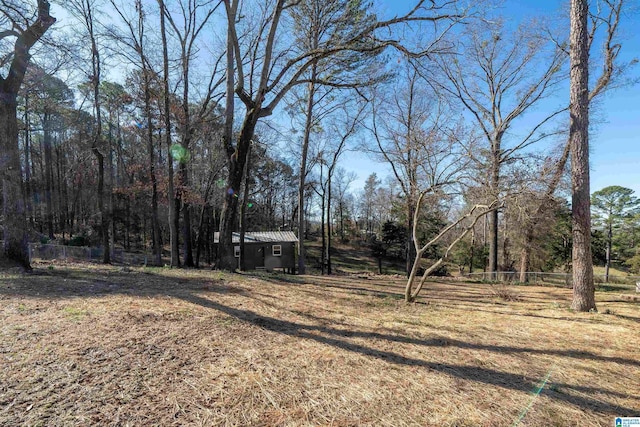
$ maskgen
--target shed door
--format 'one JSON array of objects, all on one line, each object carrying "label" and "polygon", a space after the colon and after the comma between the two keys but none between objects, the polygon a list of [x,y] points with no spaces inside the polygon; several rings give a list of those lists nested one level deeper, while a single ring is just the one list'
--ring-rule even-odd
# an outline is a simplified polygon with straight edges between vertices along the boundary
[{"label": "shed door", "polygon": [[264,246],[261,246],[258,250],[258,255],[256,261],[256,267],[264,267],[265,265],[265,260],[266,252],[268,248]]}]

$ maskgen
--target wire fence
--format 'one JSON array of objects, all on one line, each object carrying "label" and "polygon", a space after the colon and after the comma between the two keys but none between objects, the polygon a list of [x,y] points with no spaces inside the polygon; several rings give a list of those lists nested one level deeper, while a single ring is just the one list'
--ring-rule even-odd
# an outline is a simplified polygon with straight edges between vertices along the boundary
[{"label": "wire fence", "polygon": [[[462,276],[474,280],[507,283],[525,283],[572,288],[572,273],[540,272],[525,272],[523,277],[522,272],[506,271],[500,272],[481,272],[467,273]],[[73,262],[101,262],[103,257],[103,248],[97,247],[82,247],[52,244],[30,243],[29,248],[30,262],[36,259],[43,260],[63,260]],[[151,254],[126,252],[121,248],[111,248],[111,262],[126,265],[145,265],[152,264],[156,261]],[[607,282],[605,275],[594,275],[594,281],[598,287],[614,286],[618,285],[622,288],[635,288],[636,292],[640,292],[640,276],[631,276],[609,275]],[[4,242],[0,239],[0,245]]]},{"label": "wire fence", "polygon": [[[103,258],[104,249],[97,247],[84,247],[61,245],[52,244],[30,243],[29,250],[30,262],[36,259],[43,260],[63,260],[73,262],[101,262]],[[111,251],[111,262],[127,265],[144,265],[151,264],[155,261],[150,254],[125,252],[122,248],[113,248]]]},{"label": "wire fence", "polygon": [[[572,273],[538,272],[525,272],[523,276],[520,272],[511,272],[488,272],[468,273],[463,276],[475,280],[508,283],[526,283],[547,285],[565,287],[569,288],[573,286]],[[601,287],[615,285],[619,285],[623,287],[635,287],[636,291],[640,293],[640,276],[631,276],[609,275],[608,279],[603,275],[594,275],[594,281],[596,285]]]}]

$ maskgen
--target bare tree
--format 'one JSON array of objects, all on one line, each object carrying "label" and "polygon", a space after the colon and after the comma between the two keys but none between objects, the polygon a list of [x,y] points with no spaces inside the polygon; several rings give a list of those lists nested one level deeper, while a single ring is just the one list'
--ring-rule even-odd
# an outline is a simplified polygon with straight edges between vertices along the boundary
[{"label": "bare tree", "polygon": [[398,77],[399,82],[388,95],[374,95],[371,131],[377,144],[376,151],[391,168],[394,176],[402,191],[408,235],[406,240],[407,250],[406,274],[409,276],[416,257],[413,227],[414,213],[420,193],[426,188],[431,188],[455,181],[458,174],[469,162],[469,158],[460,149],[457,132],[457,125],[442,101],[435,92],[431,91],[414,66],[407,64]]},{"label": "bare tree", "polygon": [[167,15],[165,6],[163,0],[158,0],[158,4],[160,8],[160,28],[161,28],[163,76],[162,82],[163,88],[163,115],[165,131],[165,139],[167,150],[168,180],[167,199],[169,207],[170,252],[170,263],[171,267],[180,267],[179,241],[179,212],[180,198],[176,192],[174,168],[174,152],[172,144],[171,98],[169,69],[170,63],[168,48],[166,25],[165,21]]},{"label": "bare tree", "polygon": [[349,192],[349,186],[358,176],[353,172],[347,172],[343,167],[338,167],[336,170],[334,180],[334,186],[335,190],[333,193],[336,204],[335,208],[338,219],[340,240],[344,243],[346,240],[346,226],[345,221],[349,216],[349,198],[351,195]]},{"label": "bare tree", "polygon": [[103,263],[110,263],[110,246],[109,229],[110,217],[109,206],[105,204],[105,156],[103,152],[102,118],[100,88],[103,64],[98,39],[97,21],[95,17],[97,9],[96,0],[73,0],[66,3],[69,9],[82,24],[90,43],[90,69],[86,73],[92,94],[96,124],[91,146],[91,150],[98,164],[98,177],[97,192],[99,216],[99,226],[103,249]]},{"label": "bare tree", "polygon": [[[511,132],[517,120],[541,101],[553,94],[565,77],[563,70],[565,56],[560,46],[554,45],[551,40],[540,37],[532,28],[522,27],[510,37],[501,23],[483,22],[472,28],[460,44],[460,53],[457,57],[438,58],[436,62],[445,79],[434,79],[440,89],[461,103],[478,125],[490,149],[480,151],[480,156],[470,150],[468,155],[485,168],[488,199],[501,198],[501,186],[504,179],[503,166],[518,159],[527,148],[546,138],[559,132],[547,127],[567,109],[562,106],[544,115],[520,135]],[[498,209],[490,211],[489,256],[489,271],[494,272],[498,271]]]},{"label": "bare tree", "polygon": [[12,51],[0,56],[0,64],[3,68],[8,65],[8,73],[4,76],[0,76],[0,168],[2,176],[3,196],[3,238],[3,255],[30,269],[27,235],[27,225],[18,139],[17,108],[17,96],[24,79],[30,58],[30,50],[56,21],[50,14],[50,3],[45,0],[37,0],[37,13],[30,13],[33,6],[32,2],[3,2],[3,6],[0,10],[0,24],[4,27],[0,32],[0,41],[14,39]]},{"label": "bare tree", "polygon": [[[322,273],[332,274],[331,256],[332,238],[332,189],[333,179],[338,161],[345,150],[347,142],[356,134],[361,126],[362,117],[367,104],[363,102],[358,106],[342,98],[337,98],[336,103],[341,106],[325,122],[326,129],[323,133],[321,147],[317,157],[317,162],[321,170],[319,182],[315,190],[321,199],[321,230],[322,236],[321,259],[321,269]],[[323,172],[326,166],[326,174]],[[355,109],[355,113],[350,112]]]},{"label": "bare tree", "polygon": [[[450,24],[462,16],[452,8],[456,5],[452,2],[437,3],[418,0],[412,9],[404,15],[387,20],[366,22],[353,31],[337,32],[323,40],[317,48],[310,49],[305,46],[292,46],[287,43],[285,48],[280,42],[281,32],[287,28],[283,24],[291,9],[299,6],[303,0],[276,0],[272,5],[265,3],[258,21],[251,22],[256,34],[247,44],[239,35],[237,0],[225,0],[229,30],[235,58],[235,92],[246,108],[237,143],[225,137],[225,147],[229,160],[228,189],[224,204],[220,228],[220,240],[218,256],[218,267],[233,270],[236,264],[233,256],[231,239],[238,208],[237,193],[241,184],[248,150],[256,125],[261,118],[271,115],[282,99],[295,86],[312,82],[311,68],[323,59],[335,57],[344,52],[380,52],[387,47],[392,46],[410,53],[408,48],[402,45],[393,37],[388,37],[382,32],[402,24],[424,22],[436,23],[442,21]],[[433,45],[418,49],[420,54],[433,51]],[[334,19],[340,19],[350,12],[346,9]],[[317,81],[318,84],[337,84],[331,81]],[[348,7],[358,7],[354,2],[349,2]]]},{"label": "bare tree", "polygon": [[[460,217],[442,230],[432,239],[420,246],[417,236],[418,222],[418,218],[423,199],[426,194],[438,188],[432,187],[420,193],[415,210],[412,230],[416,253],[416,257],[413,263],[412,267],[405,290],[405,302],[413,302],[421,290],[428,276],[444,263],[449,257],[453,248],[474,228],[479,219],[497,209],[501,208],[502,204],[497,199],[488,205],[475,205],[464,215]],[[454,233],[462,224],[462,230],[445,249],[443,254],[438,260],[425,270],[419,283],[415,290],[413,290],[413,284],[418,271],[419,270],[422,257],[427,250],[449,234]]]},{"label": "bare tree", "polygon": [[[143,110],[146,123],[144,127],[146,131],[149,176],[151,183],[151,220],[153,251],[156,265],[162,265],[162,241],[158,210],[158,183],[156,171],[156,163],[154,137],[154,123],[152,111],[152,91],[157,79],[157,75],[153,68],[147,52],[146,41],[146,14],[141,1],[135,0],[135,15],[127,16],[125,7],[114,0],[109,0],[124,26],[124,32],[114,26],[109,29],[110,36],[117,41],[118,45],[125,47],[127,49],[119,49],[118,53],[125,57],[127,61],[138,68],[140,72],[143,95]],[[164,130],[168,140],[167,144],[170,145],[170,122],[168,128]],[[172,256],[172,265],[178,257]]]},{"label": "bare tree", "polygon": [[[210,0],[204,1],[186,1],[182,0],[178,2],[178,12],[175,17],[168,8],[164,1],[158,0],[161,10],[161,26],[164,30],[165,17],[178,41],[180,52],[179,58],[180,68],[180,81],[182,86],[181,101],[182,110],[179,119],[180,144],[184,155],[179,159],[179,168],[180,186],[183,190],[176,193],[175,207],[181,206],[183,222],[182,231],[184,250],[184,266],[189,267],[194,267],[190,203],[184,193],[190,185],[189,168],[191,157],[187,155],[194,132],[207,113],[214,91],[224,80],[215,78],[218,74],[217,66],[219,61],[214,65],[209,81],[207,94],[193,115],[191,101],[191,64],[197,52],[197,42],[203,30],[220,4]],[[163,54],[168,72],[168,55],[166,51],[166,33],[163,29]],[[177,239],[172,239],[172,245],[177,244]],[[165,91],[168,91],[168,74],[167,81]],[[172,247],[172,253],[176,250]],[[168,95],[165,99],[169,101]]]},{"label": "bare tree", "polygon": [[529,192],[528,199],[529,204],[534,203],[531,209],[531,213],[526,215],[522,220],[522,232],[523,238],[522,247],[520,255],[520,281],[524,283],[528,280],[527,272],[530,271],[531,259],[531,253],[537,229],[541,221],[545,220],[547,214],[555,205],[552,201],[565,173],[566,166],[569,155],[569,144],[565,144],[564,148],[559,158],[548,157],[546,163],[540,171],[539,180],[545,181],[546,189],[542,190],[542,194],[532,195]]},{"label": "bare tree", "polygon": [[[325,117],[334,112],[339,103],[331,101],[337,89],[358,88],[384,77],[379,71],[384,67],[373,68],[371,62],[376,56],[368,52],[342,52],[327,58],[319,59],[311,64],[308,76],[309,80],[293,105],[304,103],[304,119],[298,191],[298,229],[301,236],[305,236],[305,197],[306,181],[309,169],[308,160],[311,139],[313,130],[318,128]],[[346,31],[357,31],[371,19],[360,5],[344,0],[305,0],[290,11],[295,23],[293,31],[296,39],[296,43],[311,51],[318,49],[325,45],[328,38],[343,38]],[[304,239],[301,240],[298,246],[298,269],[302,275],[305,271],[305,250]]]}]

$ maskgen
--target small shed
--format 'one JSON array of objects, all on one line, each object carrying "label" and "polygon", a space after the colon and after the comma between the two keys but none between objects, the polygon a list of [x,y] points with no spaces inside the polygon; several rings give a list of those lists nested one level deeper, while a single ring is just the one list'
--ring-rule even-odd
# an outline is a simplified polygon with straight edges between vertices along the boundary
[{"label": "small shed", "polygon": [[[245,247],[245,268],[248,270],[263,270],[272,271],[275,269],[282,269],[286,272],[295,273],[296,261],[296,246],[298,239],[293,231],[271,231],[267,232],[246,232],[244,237]],[[232,241],[234,245],[234,255],[237,259],[239,268],[240,256],[240,233],[234,232],[232,236]],[[217,246],[219,242],[219,232],[214,233],[214,242]]]}]

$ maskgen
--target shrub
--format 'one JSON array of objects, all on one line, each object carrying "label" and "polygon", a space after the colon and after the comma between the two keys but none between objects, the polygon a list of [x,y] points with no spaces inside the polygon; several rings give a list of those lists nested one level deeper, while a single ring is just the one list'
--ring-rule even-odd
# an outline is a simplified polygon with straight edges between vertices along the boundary
[{"label": "shrub", "polygon": [[67,244],[70,246],[75,246],[79,247],[84,246],[90,246],[90,244],[89,240],[86,236],[82,235],[77,235],[70,239]]},{"label": "shrub", "polygon": [[491,293],[496,297],[504,301],[511,302],[519,301],[520,297],[517,292],[515,292],[512,288],[507,285],[503,284],[496,284],[491,287]]}]

